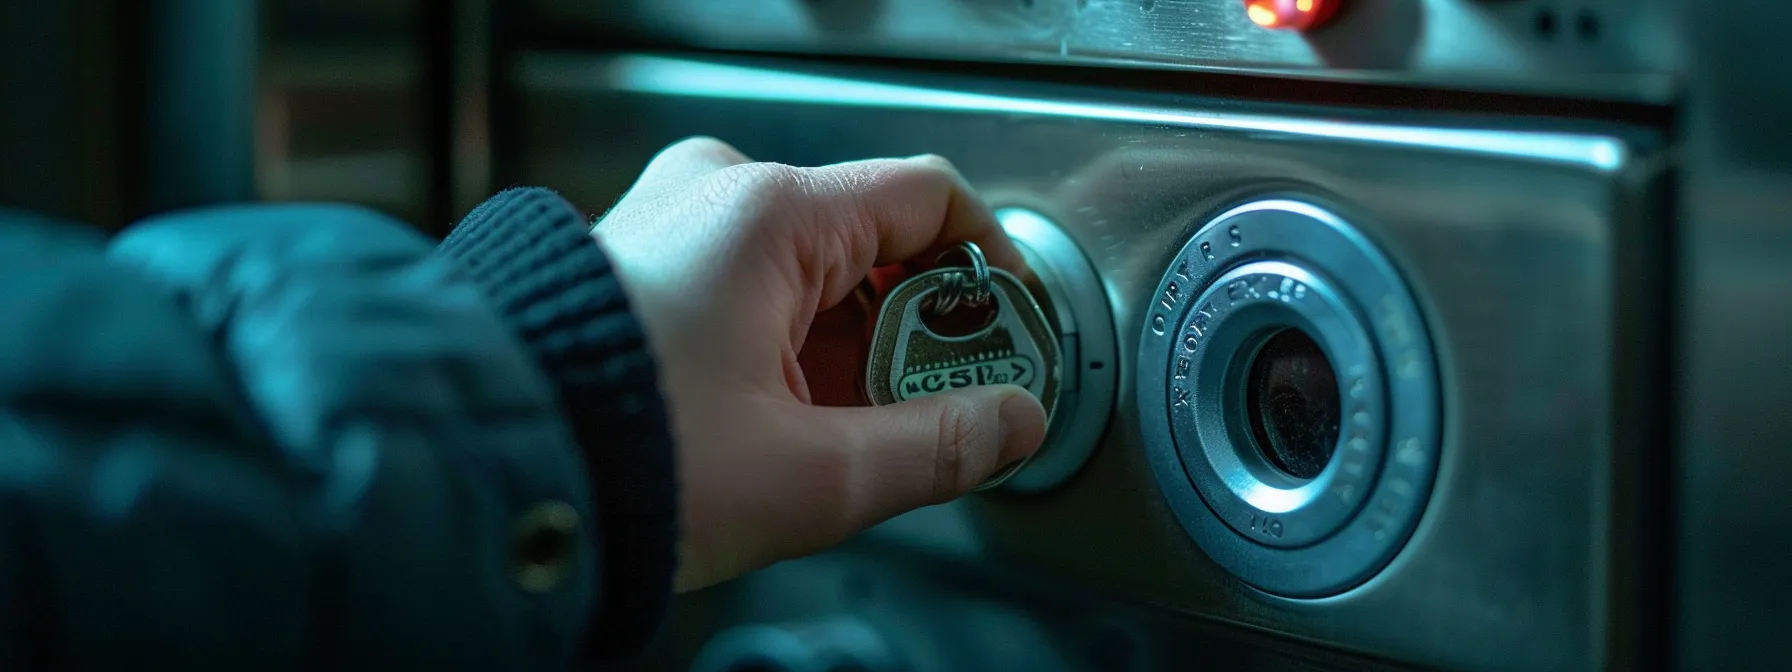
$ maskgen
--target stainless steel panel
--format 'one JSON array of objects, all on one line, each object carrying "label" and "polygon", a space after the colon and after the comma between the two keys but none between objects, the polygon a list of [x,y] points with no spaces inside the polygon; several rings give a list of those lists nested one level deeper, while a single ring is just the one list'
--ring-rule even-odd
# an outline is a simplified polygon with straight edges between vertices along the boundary
[{"label": "stainless steel panel", "polygon": [[1204,557],[1172,518],[1144,461],[1130,383],[1136,353],[1122,348],[1121,398],[1105,444],[1075,481],[1042,497],[983,496],[894,520],[871,536],[965,564],[1029,574],[1142,603],[1422,665],[1469,669],[1588,668],[1622,660],[1612,627],[1629,627],[1608,610],[1627,590],[1612,573],[1634,549],[1613,523],[1632,513],[1610,484],[1635,451],[1614,443],[1614,419],[1630,411],[1614,388],[1614,371],[1630,366],[1613,346],[1615,326],[1628,319],[1618,242],[1653,239],[1657,230],[1638,188],[1657,167],[1646,132],[1616,128],[1576,134],[1535,132],[1447,116],[1373,125],[1332,109],[1285,115],[1192,96],[1134,96],[862,69],[787,70],[774,61],[709,62],[675,58],[534,56],[520,61],[516,180],[553,185],[590,209],[612,202],[654,150],[685,135],[724,137],[758,159],[803,164],[937,151],[953,159],[993,204],[1028,207],[1063,224],[1089,254],[1107,287],[1122,343],[1133,340],[1163,266],[1193,228],[1245,193],[1268,186],[1310,192],[1342,204],[1344,215],[1382,247],[1410,282],[1436,342],[1444,391],[1444,453],[1432,502],[1409,545],[1380,576],[1341,597],[1312,601],[1281,600],[1247,589]]},{"label": "stainless steel panel", "polygon": [[753,51],[1158,67],[1194,67],[1355,81],[1378,81],[1515,92],[1536,92],[1659,102],[1670,98],[1681,59],[1668,3],[1663,0],[1335,0],[1342,7],[1332,22],[1308,34],[1264,29],[1251,22],[1240,0],[538,0],[531,4],[547,25],[585,27],[636,40],[651,38],[677,45]]}]

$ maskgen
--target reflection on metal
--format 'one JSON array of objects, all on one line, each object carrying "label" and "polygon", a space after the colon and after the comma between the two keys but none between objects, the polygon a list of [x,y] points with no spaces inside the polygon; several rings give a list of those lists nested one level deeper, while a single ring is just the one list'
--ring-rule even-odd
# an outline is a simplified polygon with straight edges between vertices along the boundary
[{"label": "reflection on metal", "polygon": [[637,93],[716,99],[1027,115],[1168,126],[1194,129],[1260,132],[1399,146],[1426,147],[1579,166],[1611,172],[1625,162],[1625,146],[1616,139],[1552,133],[1413,127],[1318,119],[1307,119],[1143,106],[1121,106],[981,93],[800,73],[780,69],[730,65],[688,59],[630,55],[602,61],[557,62],[545,59],[522,71],[526,84],[544,91],[562,87],[597,87]]}]

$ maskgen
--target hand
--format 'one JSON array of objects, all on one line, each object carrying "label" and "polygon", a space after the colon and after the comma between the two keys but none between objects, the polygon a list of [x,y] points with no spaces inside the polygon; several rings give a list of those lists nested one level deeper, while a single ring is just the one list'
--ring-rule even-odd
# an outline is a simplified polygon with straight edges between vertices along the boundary
[{"label": "hand", "polygon": [[993,265],[1024,274],[1020,255],[956,170],[942,158],[879,159],[814,168],[755,163],[720,141],[699,137],[673,145],[656,157],[624,198],[600,222],[593,234],[606,247],[659,360],[679,453],[682,529],[676,585],[681,592],[711,585],[784,559],[818,551],[904,511],[957,498],[1002,466],[1036,451],[1044,436],[1046,420],[1040,402],[1014,385],[971,388],[882,407],[846,407],[863,363],[863,307],[846,300],[874,268],[905,262],[964,240],[979,244]]}]

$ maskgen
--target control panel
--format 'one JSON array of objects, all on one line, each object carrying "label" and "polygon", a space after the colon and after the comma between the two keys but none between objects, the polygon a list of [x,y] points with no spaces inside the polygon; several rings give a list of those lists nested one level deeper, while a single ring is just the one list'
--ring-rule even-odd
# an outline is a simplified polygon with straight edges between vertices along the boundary
[{"label": "control panel", "polygon": [[1660,103],[1672,99],[1681,65],[1670,0],[621,0],[535,0],[532,7],[551,25],[672,46],[815,55],[850,55],[964,61],[1044,63],[1130,68],[1188,68],[1287,77]]},{"label": "control panel", "polygon": [[[962,639],[987,625],[933,627],[950,610],[993,609],[1021,632],[1051,631],[1016,595],[1056,595],[1074,604],[1119,603],[1147,641],[1171,642],[1181,624],[1208,623],[1275,636],[1265,650],[1290,650],[1299,641],[1345,655],[1441,669],[1606,668],[1622,654],[1605,634],[1626,629],[1623,601],[1646,584],[1622,579],[1639,550],[1622,525],[1636,513],[1603,485],[1647,456],[1620,449],[1615,414],[1631,412],[1612,381],[1625,356],[1612,337],[1629,314],[1620,280],[1652,229],[1648,206],[1660,149],[1649,129],[1609,122],[1535,124],[1438,113],[1375,121],[1328,108],[1027,82],[877,65],[724,54],[627,53],[602,56],[539,54],[518,61],[521,181],[560,185],[578,202],[608,202],[629,185],[634,167],[674,140],[700,133],[728,139],[754,159],[802,165],[933,152],[952,159],[1043,276],[1033,293],[1049,316],[1082,399],[1061,406],[1038,457],[1003,487],[898,517],[860,536],[870,547],[818,556],[804,563],[876,578],[918,572],[918,583],[888,596],[902,611],[873,613],[839,600],[843,586],[784,574],[749,575],[731,592],[689,598],[678,652],[748,669],[776,643],[789,670],[846,656],[870,669],[1049,669],[1041,663],[952,667],[1015,637]],[[1073,607],[1042,646],[1055,649],[1095,626]],[[879,655],[921,647],[946,652],[927,664]],[[997,583],[1012,579],[1030,588],[1003,594]],[[1146,626],[1149,611],[1179,625]],[[1205,658],[1176,652],[1163,665]]]}]

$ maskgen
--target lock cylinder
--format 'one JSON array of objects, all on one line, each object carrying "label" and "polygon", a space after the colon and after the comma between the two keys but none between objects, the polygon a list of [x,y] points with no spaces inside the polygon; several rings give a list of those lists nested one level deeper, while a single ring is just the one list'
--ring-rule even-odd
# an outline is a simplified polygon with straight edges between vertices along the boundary
[{"label": "lock cylinder", "polygon": [[1117,348],[1111,308],[1096,270],[1074,240],[1062,228],[1035,211],[1005,207],[995,212],[1006,233],[1017,245],[1034,276],[1028,287],[1041,305],[1057,337],[1062,359],[1063,380],[1044,444],[1030,461],[1003,484],[1004,491],[1031,493],[1047,491],[1071,479],[1089,459],[1106,432],[1117,389]]},{"label": "lock cylinder", "polygon": [[1139,347],[1137,392],[1142,433],[1155,477],[1183,527],[1215,562],[1260,590],[1285,597],[1314,598],[1337,594],[1360,584],[1385,566],[1407,541],[1429,497],[1439,455],[1440,409],[1435,359],[1416,303],[1390,261],[1362,235],[1334,214],[1299,199],[1267,199],[1232,208],[1203,226],[1177,254],[1154,294]]}]

